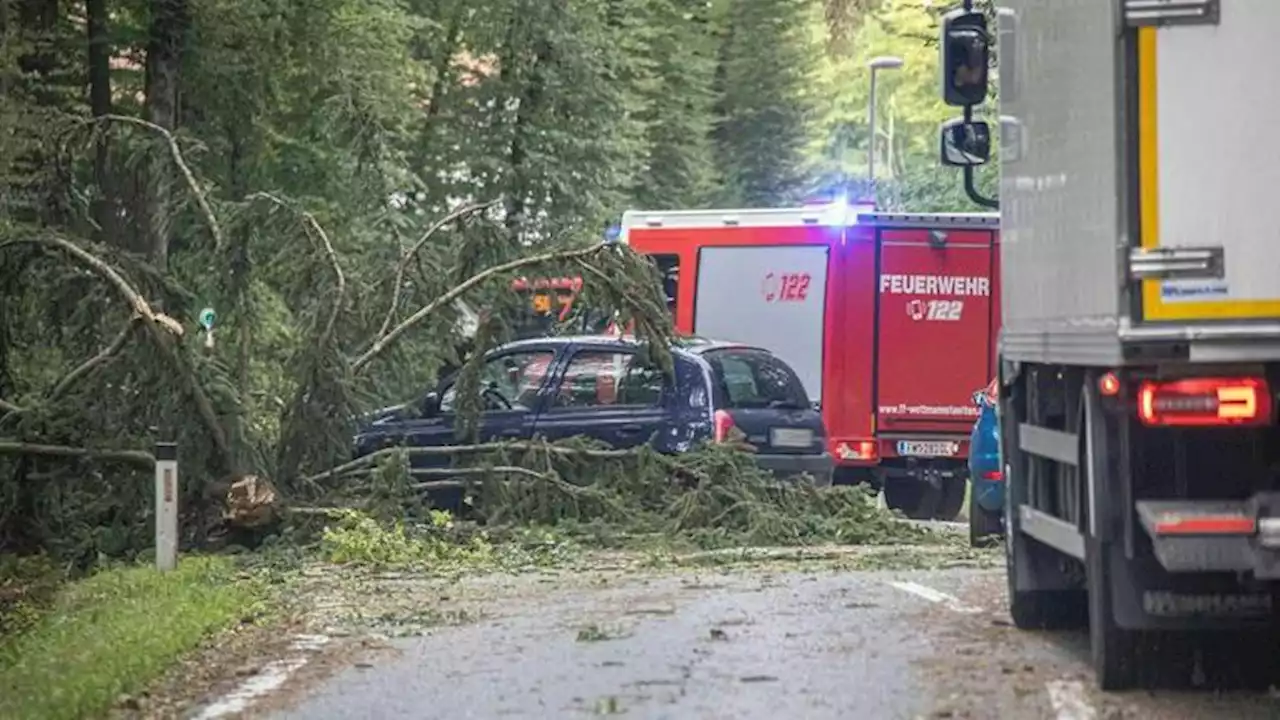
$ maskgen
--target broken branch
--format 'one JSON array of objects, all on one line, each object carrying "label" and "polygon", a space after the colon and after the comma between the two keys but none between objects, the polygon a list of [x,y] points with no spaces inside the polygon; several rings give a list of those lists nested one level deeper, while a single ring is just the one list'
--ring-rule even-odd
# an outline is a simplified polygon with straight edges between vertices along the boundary
[{"label": "broken branch", "polygon": [[180,323],[166,314],[155,311],[136,289],[131,286],[118,271],[101,259],[70,241],[54,235],[44,235],[35,237],[17,238],[0,243],[0,250],[9,245],[32,244],[52,246],[60,249],[104,278],[123,298],[130,306],[133,312],[150,322],[162,326],[171,333],[181,337],[185,331]]},{"label": "broken branch", "polygon": [[171,131],[157,124],[139,118],[113,114],[100,115],[94,120],[128,124],[143,128],[160,135],[167,143],[171,157],[183,176],[185,182],[192,193],[215,241],[215,248],[219,250],[225,247],[224,237],[220,226],[214,213],[198,183],[194,174],[187,162],[175,137]]},{"label": "broken branch", "polygon": [[83,458],[128,463],[152,468],[155,463],[155,457],[145,451],[119,450],[102,450],[65,446],[37,444],[8,440],[0,440],[0,454],[12,454],[72,458]]},{"label": "broken branch", "polygon": [[422,307],[408,318],[375,340],[352,364],[352,373],[356,374],[385,351],[406,332],[443,307],[493,276],[530,266],[561,260],[584,258],[604,250],[608,245],[600,244],[574,250],[558,250],[512,261],[491,267],[472,276],[453,289],[445,293]]},{"label": "broken branch", "polygon": [[415,477],[438,477],[447,479],[416,483],[410,487],[415,490],[426,490],[461,486],[464,482],[451,479],[456,477],[482,476],[493,474],[501,474],[522,475],[545,480],[551,479],[548,475],[522,467],[510,466],[495,466],[487,468],[461,468],[417,469],[411,470],[410,474]]},{"label": "broken branch", "polygon": [[[550,454],[583,456],[597,458],[619,458],[635,455],[639,450],[627,449],[623,450],[605,449],[576,448],[529,442],[504,443],[487,443],[467,445],[428,447],[412,447],[408,448],[394,447],[382,449],[304,479],[308,483],[316,483],[375,463],[382,458],[399,453],[403,453],[410,457],[423,457],[474,454],[501,450],[516,451],[540,450]],[[426,469],[414,469],[413,474],[424,473]],[[451,474],[457,470],[450,469]]]},{"label": "broken branch", "polygon": [[398,264],[394,282],[392,298],[386,314],[376,336],[381,337],[386,334],[392,323],[399,306],[400,295],[405,273],[411,261],[415,260],[419,252],[436,232],[452,222],[492,207],[502,200],[495,199],[484,203],[468,205],[455,210],[436,222],[416,241],[414,245],[403,254]]}]

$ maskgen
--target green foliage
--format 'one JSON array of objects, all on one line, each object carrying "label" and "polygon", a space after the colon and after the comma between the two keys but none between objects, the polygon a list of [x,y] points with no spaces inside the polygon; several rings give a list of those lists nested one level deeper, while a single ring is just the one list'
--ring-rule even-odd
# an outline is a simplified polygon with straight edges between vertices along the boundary
[{"label": "green foliage", "polygon": [[[445,522],[418,498],[407,498],[397,513],[378,519],[365,513],[341,511],[341,525],[324,530],[323,542],[330,560],[378,565],[424,563],[493,562],[493,542],[518,536],[527,541],[529,529],[582,540],[588,546],[618,546],[659,537],[663,543],[710,548],[784,545],[933,543],[935,536],[879,507],[874,494],[857,487],[817,488],[801,479],[780,481],[757,467],[748,452],[722,445],[708,445],[677,457],[664,456],[644,447],[630,451],[609,450],[580,438],[554,444],[524,443],[484,446],[457,458],[456,467],[468,473],[466,517],[480,525]],[[329,479],[338,494],[366,471],[354,466],[344,479]],[[382,457],[399,457],[438,450],[387,450]]]},{"label": "green foliage", "polygon": [[66,577],[47,554],[21,557],[0,554],[0,638],[13,636],[27,630],[37,622],[43,612],[56,596],[56,592]]},{"label": "green foliage", "polygon": [[325,527],[322,539],[322,552],[328,561],[341,564],[354,563],[378,566],[405,564],[423,559],[427,554],[427,548],[422,544],[408,537],[403,523],[397,523],[389,529],[385,529],[374,518],[354,510],[347,510],[337,513],[338,525],[331,527]]},{"label": "green foliage", "polygon": [[809,143],[815,97],[810,89],[814,84],[818,46],[814,34],[817,6],[810,0],[727,0],[723,12],[723,40],[719,72],[717,152],[725,183],[721,202],[740,207],[783,205],[799,201],[807,177],[805,149]]},{"label": "green foliage", "polygon": [[647,11],[637,53],[648,64],[649,74],[637,85],[638,119],[645,127],[646,156],[631,191],[632,201],[639,208],[697,208],[711,202],[716,193],[717,172],[712,141],[714,94],[712,90],[717,50],[709,3],[704,0],[648,0],[642,4]]},{"label": "green foliage", "polygon": [[[675,208],[792,203],[812,186],[865,173],[867,57],[900,54],[908,65],[882,77],[880,126],[886,140],[880,181],[885,206],[913,210],[971,209],[956,173],[936,168],[936,124],[950,113],[936,98],[936,12],[909,0],[496,0],[478,5],[464,0],[185,0],[187,26],[166,30],[150,23],[169,0],[105,0],[100,63],[84,53],[87,5],[46,3],[44,12],[9,14],[0,27],[0,431],[6,440],[80,447],[146,449],[159,432],[180,444],[185,541],[204,542],[229,479],[247,472],[269,477],[291,503],[316,492],[301,479],[348,459],[355,419],[372,408],[420,398],[444,365],[470,367],[466,358],[512,336],[515,276],[545,273],[586,275],[583,304],[635,322],[661,360],[670,328],[653,268],[623,248],[569,257],[598,243],[602,229],[628,207]],[[0,456],[0,544],[91,565],[101,556],[132,558],[149,544],[150,478],[130,466],[25,454]],[[30,240],[54,236],[91,252],[152,307],[176,319],[187,330],[180,338],[140,322],[107,274]],[[212,350],[193,319],[204,305],[219,311]],[[400,505],[407,483],[373,493],[386,506]],[[503,263],[552,251],[563,256],[505,269]],[[436,301],[485,270],[491,273],[448,301]],[[172,41],[177,57],[147,51],[151,41]],[[181,98],[146,80],[173,76]],[[488,205],[442,220],[468,202]],[[464,329],[470,319],[481,319],[478,337]],[[809,532],[778,526],[769,535]],[[89,120],[105,111],[125,118]],[[994,171],[981,178],[994,193]]]},{"label": "green foliage", "polygon": [[[828,182],[867,177],[868,117],[870,75],[865,66],[875,56],[895,56],[904,60],[902,68],[877,73],[877,180],[881,204],[885,209],[918,212],[983,211],[964,195],[961,171],[939,166],[938,132],[941,122],[960,114],[959,109],[944,105],[940,96],[937,39],[939,31],[938,17],[951,6],[943,2],[928,6],[913,0],[880,0],[876,2],[842,0],[834,3],[845,7],[870,5],[852,35],[849,51],[824,55],[819,72],[820,118],[811,148],[815,176]],[[997,196],[998,171],[994,168],[979,170],[979,184],[990,198]]]},{"label": "green foliage", "polygon": [[0,637],[0,716],[49,720],[102,715],[122,694],[137,692],[180,656],[212,633],[252,614],[263,589],[256,583],[238,578],[232,564],[223,558],[188,557],[172,572],[160,573],[149,567],[113,567],[64,587],[50,609],[24,633]]}]

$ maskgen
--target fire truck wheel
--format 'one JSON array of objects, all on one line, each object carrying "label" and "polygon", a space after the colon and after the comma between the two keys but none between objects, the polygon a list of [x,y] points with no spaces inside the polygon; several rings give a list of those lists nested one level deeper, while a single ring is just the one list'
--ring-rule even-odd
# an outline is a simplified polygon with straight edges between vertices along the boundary
[{"label": "fire truck wheel", "polygon": [[964,475],[960,474],[944,479],[937,509],[932,518],[944,521],[955,521],[963,508],[969,479]]},{"label": "fire truck wheel", "polygon": [[921,520],[932,519],[938,506],[940,493],[925,481],[907,477],[888,478],[884,487],[885,502],[889,508],[901,512],[908,518]]},{"label": "fire truck wheel", "polygon": [[882,483],[871,468],[838,466],[834,470],[833,485],[866,486],[877,492],[880,491]]}]

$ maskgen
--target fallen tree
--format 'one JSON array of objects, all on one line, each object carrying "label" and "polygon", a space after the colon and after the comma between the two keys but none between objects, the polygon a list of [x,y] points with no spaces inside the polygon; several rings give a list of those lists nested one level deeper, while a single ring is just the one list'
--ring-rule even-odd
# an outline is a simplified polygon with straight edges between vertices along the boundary
[{"label": "fallen tree", "polygon": [[[286,509],[303,528],[368,516],[388,527],[404,522],[430,533],[434,506],[426,498],[451,489],[456,515],[464,521],[458,542],[465,543],[470,534],[483,531],[488,538],[521,528],[556,528],[598,544],[623,545],[631,539],[660,537],[705,548],[754,545],[870,544],[929,543],[940,537],[881,508],[873,493],[858,487],[817,488],[803,478],[779,479],[757,467],[750,453],[738,446],[710,444],[678,456],[665,456],[646,446],[622,451],[577,438],[556,443],[542,442],[488,443],[446,447],[386,449],[311,479],[321,485],[329,506]],[[455,466],[427,469],[411,467],[414,456],[452,457]]]},{"label": "fallen tree", "polygon": [[[507,337],[506,323],[516,300],[508,287],[519,274],[572,272],[600,278],[590,290],[594,306],[612,309],[664,358],[671,330],[657,277],[649,264],[622,245],[605,245],[583,233],[562,232],[529,247],[512,248],[504,218],[490,215],[503,199],[460,204],[388,255],[366,237],[346,241],[331,225],[366,234],[361,218],[336,218],[323,206],[276,192],[246,192],[237,202],[218,198],[197,176],[179,136],[153,123],[111,114],[74,127],[96,137],[125,127],[162,140],[139,151],[169,158],[191,203],[188,220],[207,229],[212,242],[187,248],[162,268],[126,250],[19,224],[0,228],[0,373],[0,542],[19,548],[44,548],[85,558],[146,547],[149,535],[141,511],[149,506],[147,477],[128,467],[146,468],[153,441],[178,442],[191,542],[204,542],[206,530],[229,518],[227,492],[252,478],[278,504],[303,504],[319,499],[319,478],[338,477],[357,482],[343,466],[357,418],[369,409],[421,392],[443,361],[463,366],[463,382],[475,382],[476,358]],[[482,320],[465,357],[458,357],[457,300],[481,309]],[[201,305],[231,307],[216,343],[193,322]],[[460,433],[474,429],[477,408],[461,408]],[[421,271],[426,256],[438,277]]]}]

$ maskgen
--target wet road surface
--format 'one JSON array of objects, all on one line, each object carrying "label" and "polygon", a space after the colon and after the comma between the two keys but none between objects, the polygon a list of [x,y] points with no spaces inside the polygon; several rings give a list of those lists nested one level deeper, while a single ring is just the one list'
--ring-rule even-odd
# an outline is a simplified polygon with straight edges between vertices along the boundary
[{"label": "wet road surface", "polygon": [[424,588],[405,582],[397,592],[383,587],[379,598],[402,592],[408,601],[432,605],[432,621],[458,620],[387,642],[389,648],[358,659],[315,661],[326,669],[289,681],[298,686],[251,705],[244,716],[282,718],[566,718],[617,715],[634,718],[814,718],[1050,718],[1059,720],[1280,718],[1280,701],[1266,693],[1148,692],[1101,694],[1092,689],[1084,633],[1026,633],[1009,626],[1001,570],[965,568],[922,571],[852,570],[840,567],[773,567],[768,564],[692,571],[602,572],[474,578]]}]

